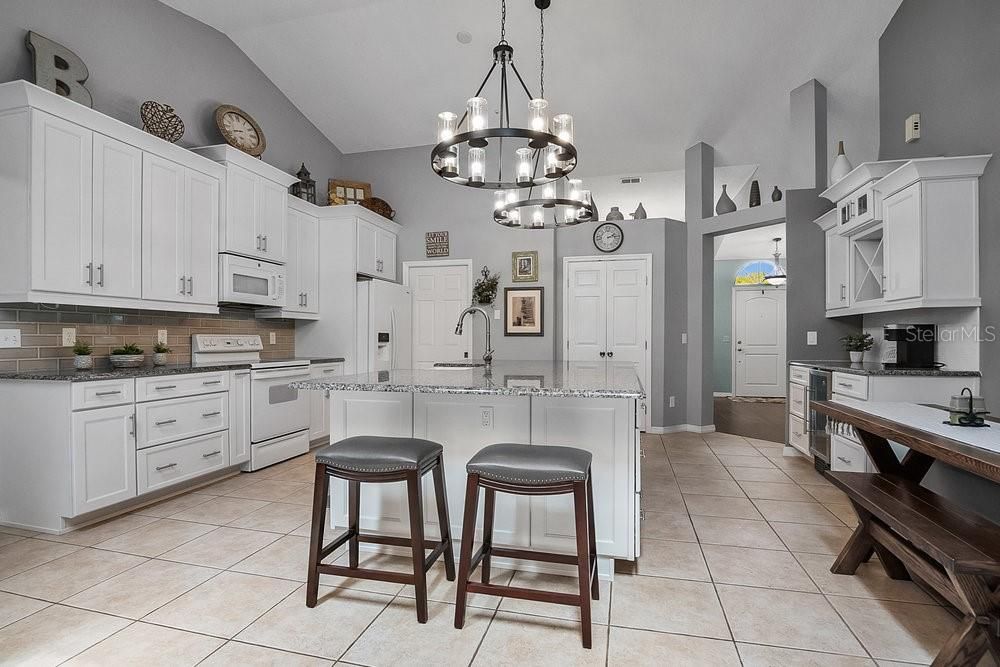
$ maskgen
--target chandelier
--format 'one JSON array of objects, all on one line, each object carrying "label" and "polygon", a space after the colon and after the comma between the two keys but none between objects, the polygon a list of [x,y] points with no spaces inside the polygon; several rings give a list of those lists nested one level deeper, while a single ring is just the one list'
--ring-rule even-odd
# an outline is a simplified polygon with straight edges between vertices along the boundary
[{"label": "chandelier", "polygon": [[781,286],[787,284],[787,278],[785,270],[781,266],[780,261],[781,253],[779,249],[779,244],[782,237],[776,237],[772,239],[775,244],[774,260],[775,270],[770,274],[765,276],[763,282],[768,285]]},{"label": "chandelier", "polygon": [[[454,184],[494,190],[494,221],[506,227],[541,229],[572,225],[592,219],[593,215],[589,192],[583,189],[581,182],[568,176],[577,166],[577,150],[573,143],[574,121],[570,114],[562,113],[549,117],[549,102],[544,97],[544,12],[551,0],[534,0],[539,12],[540,36],[540,97],[533,96],[513,61],[513,49],[505,39],[506,0],[501,1],[500,40],[493,49],[493,63],[476,92],[468,101],[463,117],[448,111],[438,114],[437,143],[431,151],[431,167],[441,177]],[[513,74],[527,98],[528,127],[511,126],[508,71]],[[481,95],[489,81],[499,69],[498,124],[491,128],[489,120],[489,101]],[[466,165],[466,175],[462,175],[462,163]],[[486,180],[494,172],[496,180]]]}]

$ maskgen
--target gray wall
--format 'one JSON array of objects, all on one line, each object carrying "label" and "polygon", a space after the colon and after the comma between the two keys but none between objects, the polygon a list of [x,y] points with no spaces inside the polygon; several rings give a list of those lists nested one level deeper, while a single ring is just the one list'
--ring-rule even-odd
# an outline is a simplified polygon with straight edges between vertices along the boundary
[{"label": "gray wall", "polygon": [[[138,108],[148,98],[172,105],[187,127],[180,145],[195,146],[223,143],[214,123],[213,110],[221,103],[234,104],[249,113],[261,126],[268,144],[263,160],[293,174],[304,161],[323,192],[327,177],[343,177],[340,151],[326,139],[225,35],[154,0],[3,0],[0,16],[0,81],[22,79],[33,81],[30,55],[24,44],[25,34],[30,29],[66,46],[82,58],[91,73],[86,85],[92,93],[95,109],[137,127],[141,127]],[[322,64],[316,64],[317,76],[321,75]]]},{"label": "gray wall", "polygon": [[[1000,264],[996,263],[1000,253],[1000,125],[996,122],[1000,103],[1000,4],[995,0],[963,0],[959,2],[941,2],[934,0],[904,0],[879,42],[880,120],[880,159],[888,159],[994,153],[980,183],[980,253],[983,306],[980,320],[984,327],[1000,324]],[[996,520],[1000,520],[1000,488],[979,478],[936,463],[924,484]],[[1000,343],[988,340],[981,345],[983,393],[995,412],[1000,404]],[[922,138],[913,144],[904,143],[903,120],[915,111],[921,114]]]}]

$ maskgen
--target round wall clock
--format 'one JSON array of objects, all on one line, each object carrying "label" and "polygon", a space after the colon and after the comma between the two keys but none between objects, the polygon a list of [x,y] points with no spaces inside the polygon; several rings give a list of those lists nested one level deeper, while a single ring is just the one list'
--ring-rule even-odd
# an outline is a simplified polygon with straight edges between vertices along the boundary
[{"label": "round wall clock", "polygon": [[220,105],[215,112],[215,121],[226,142],[231,145],[253,156],[258,157],[263,153],[266,147],[266,141],[262,130],[253,118],[237,107],[230,105]]},{"label": "round wall clock", "polygon": [[622,228],[613,222],[606,222],[599,225],[595,230],[593,237],[593,241],[596,248],[602,252],[608,253],[616,251],[622,245],[624,238]]}]

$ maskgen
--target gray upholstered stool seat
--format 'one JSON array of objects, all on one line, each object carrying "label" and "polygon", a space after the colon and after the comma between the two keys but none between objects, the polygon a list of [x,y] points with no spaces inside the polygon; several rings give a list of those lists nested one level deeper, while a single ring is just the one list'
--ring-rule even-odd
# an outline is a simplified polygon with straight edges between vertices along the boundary
[{"label": "gray upholstered stool seat", "polygon": [[441,444],[417,438],[370,436],[357,436],[342,440],[324,447],[316,452],[316,462],[340,469],[359,472],[389,472],[419,469],[441,455],[443,448]]},{"label": "gray upholstered stool seat", "polygon": [[590,452],[574,447],[501,443],[487,446],[474,455],[467,465],[467,472],[476,474],[485,479],[527,485],[541,485],[563,482],[586,480],[591,466],[592,456]]}]

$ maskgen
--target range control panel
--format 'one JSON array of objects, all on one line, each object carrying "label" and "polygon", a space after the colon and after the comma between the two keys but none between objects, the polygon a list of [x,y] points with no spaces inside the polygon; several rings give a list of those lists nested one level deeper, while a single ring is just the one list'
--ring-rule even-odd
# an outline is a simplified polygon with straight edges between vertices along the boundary
[{"label": "range control panel", "polygon": [[196,334],[192,337],[192,352],[222,353],[229,352],[258,352],[264,350],[260,335],[230,335]]}]

